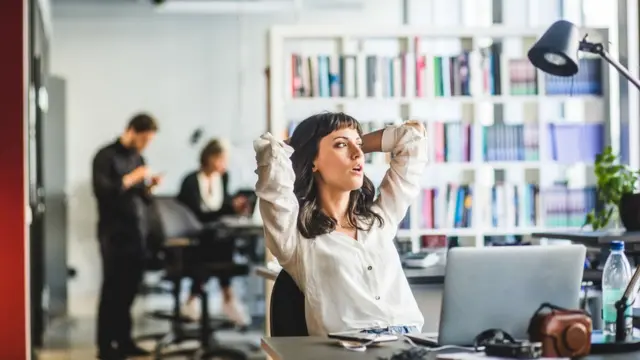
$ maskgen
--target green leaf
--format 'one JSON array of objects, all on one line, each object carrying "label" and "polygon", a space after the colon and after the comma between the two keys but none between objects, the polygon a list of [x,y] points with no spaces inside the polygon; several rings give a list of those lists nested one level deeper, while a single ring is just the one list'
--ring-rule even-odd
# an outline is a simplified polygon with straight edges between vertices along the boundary
[{"label": "green leaf", "polygon": [[612,218],[615,208],[617,208],[621,199],[624,194],[635,193],[640,177],[640,170],[632,170],[626,165],[619,163],[619,156],[613,153],[611,146],[608,146],[604,148],[602,153],[597,155],[594,163],[594,173],[596,177],[597,197],[599,201],[603,203],[603,209],[597,212],[592,210],[585,218],[585,224],[589,224],[595,230],[606,227],[609,222]]}]

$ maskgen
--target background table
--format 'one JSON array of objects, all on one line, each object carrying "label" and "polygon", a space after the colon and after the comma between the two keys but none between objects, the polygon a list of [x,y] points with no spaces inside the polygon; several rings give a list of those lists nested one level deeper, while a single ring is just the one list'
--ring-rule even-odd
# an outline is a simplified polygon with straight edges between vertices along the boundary
[{"label": "background table", "polygon": [[551,232],[540,232],[532,233],[531,236],[535,238],[544,238],[568,240],[573,242],[582,244],[589,247],[607,247],[611,241],[623,241],[627,244],[632,245],[636,249],[640,249],[640,232],[608,231],[585,231],[563,232]]}]

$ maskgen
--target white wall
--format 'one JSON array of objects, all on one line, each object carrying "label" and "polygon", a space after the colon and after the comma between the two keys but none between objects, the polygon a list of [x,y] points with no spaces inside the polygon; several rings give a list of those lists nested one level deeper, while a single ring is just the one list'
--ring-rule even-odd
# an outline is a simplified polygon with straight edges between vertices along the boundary
[{"label": "white wall", "polygon": [[264,69],[266,65],[266,30],[272,25],[298,21],[342,23],[373,22],[383,25],[398,25],[401,21],[400,0],[368,0],[364,9],[358,13],[332,13],[289,15],[225,15],[211,16],[163,15],[142,11],[119,10],[111,6],[58,5],[54,7],[54,25],[52,55],[52,72],[67,79],[67,150],[69,205],[69,265],[78,269],[78,277],[69,283],[70,310],[74,314],[94,310],[93,300],[100,286],[100,264],[95,231],[96,217],[95,204],[90,189],[90,165],[93,154],[100,146],[115,139],[133,113],[142,110],[151,112],[159,119],[161,130],[145,155],[153,169],[167,172],[166,182],[159,191],[174,194],[183,175],[197,166],[197,155],[200,145],[194,148],[188,144],[189,135],[196,127],[204,127],[206,137],[221,136],[230,140],[235,148],[231,169],[232,187],[254,186],[252,140],[266,129],[266,117]]}]

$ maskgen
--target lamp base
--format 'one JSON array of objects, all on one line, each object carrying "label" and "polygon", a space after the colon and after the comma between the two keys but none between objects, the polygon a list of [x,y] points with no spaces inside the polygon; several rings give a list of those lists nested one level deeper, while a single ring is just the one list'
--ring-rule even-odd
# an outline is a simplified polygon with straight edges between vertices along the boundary
[{"label": "lamp base", "polygon": [[640,337],[637,333],[620,342],[615,342],[615,336],[611,335],[606,335],[601,331],[595,331],[592,333],[591,354],[602,354],[625,353],[637,351],[640,351]]}]

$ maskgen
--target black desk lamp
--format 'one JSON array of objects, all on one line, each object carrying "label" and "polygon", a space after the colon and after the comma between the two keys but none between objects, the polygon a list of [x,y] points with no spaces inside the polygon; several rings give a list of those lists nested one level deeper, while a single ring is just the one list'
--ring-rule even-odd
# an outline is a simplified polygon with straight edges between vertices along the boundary
[{"label": "black desk lamp", "polygon": [[531,63],[537,68],[546,73],[559,76],[574,76],[578,71],[578,51],[586,52],[596,54],[600,56],[617,70],[640,91],[640,81],[632,76],[627,69],[622,66],[619,62],[610,56],[601,43],[593,43],[588,41],[586,36],[580,40],[578,28],[572,23],[565,20],[559,20],[551,25],[551,26],[534,45],[528,52],[528,57]]},{"label": "black desk lamp", "polygon": [[[572,23],[565,20],[555,21],[551,26],[533,46],[528,52],[528,58],[535,67],[546,73],[558,76],[574,76],[578,71],[578,51],[597,54],[611,65],[640,91],[640,81],[636,79],[616,60],[612,58],[604,48],[603,44],[588,42],[586,36],[580,40],[578,28]],[[634,351],[640,349],[640,340],[632,336],[628,339],[625,333],[625,311],[628,307],[627,303],[640,277],[640,267],[638,267],[632,277],[621,299],[616,302],[616,326],[615,343],[606,341],[592,343],[592,351],[605,352],[619,352]]]}]

